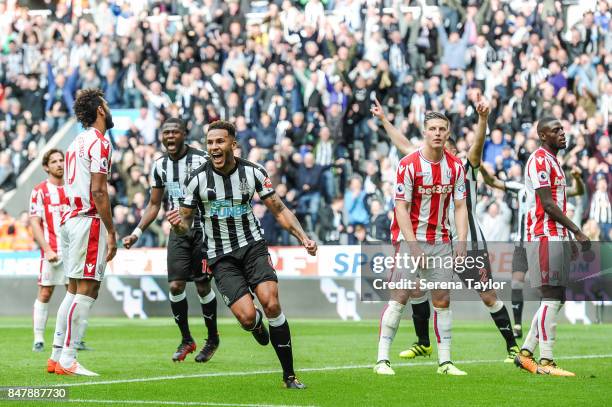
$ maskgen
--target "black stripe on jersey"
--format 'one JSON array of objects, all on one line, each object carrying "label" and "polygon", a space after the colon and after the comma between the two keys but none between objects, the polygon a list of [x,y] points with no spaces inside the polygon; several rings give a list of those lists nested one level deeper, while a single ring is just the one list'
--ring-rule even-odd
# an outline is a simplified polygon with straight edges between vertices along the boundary
[{"label": "black stripe on jersey", "polygon": [[[241,214],[241,220],[243,232],[246,240],[251,241],[255,239],[251,232],[250,227],[250,223],[249,214]],[[238,171],[239,179],[247,180],[246,170],[246,166],[238,166]],[[245,204],[249,203],[250,197],[248,192],[243,191],[241,198],[241,204]]]},{"label": "black stripe on jersey", "polygon": [[[467,179],[467,175],[466,176],[465,184],[466,188],[466,203],[468,210],[468,220],[470,232],[471,242],[477,242],[478,240],[477,228],[476,224],[474,220],[474,214],[471,209],[472,208],[471,187],[471,182]],[[468,175],[468,171],[472,171],[473,169],[468,159],[464,166],[465,171]]]},{"label": "black stripe on jersey", "polygon": [[[263,187],[256,174],[255,171],[257,168],[254,164],[248,161],[244,160],[244,165],[250,167],[255,184],[255,188],[257,192],[257,190],[262,190]],[[255,215],[251,213],[250,217],[251,216],[256,226],[259,233],[263,238],[264,234],[259,221],[255,216]],[[264,198],[269,196],[272,194],[268,194]],[[264,199],[261,197],[260,195],[260,199]],[[253,237],[251,233],[250,235],[252,237]]]},{"label": "black stripe on jersey", "polygon": [[[236,227],[236,223],[233,217],[230,216],[225,219],[227,224],[228,234],[229,240],[231,247],[232,251],[236,250],[240,247],[238,240],[238,232]],[[225,200],[230,200],[233,207],[233,194],[232,187],[231,176],[228,177],[224,176],[223,181]]]},{"label": "black stripe on jersey", "polygon": [[[211,219],[213,234],[213,238],[215,246],[215,256],[223,255],[223,240],[221,234],[220,226],[218,217],[212,216],[209,218]],[[211,189],[213,190],[212,195],[214,195],[212,200],[216,199],[215,186],[214,173],[211,167],[211,171],[206,171],[207,179],[207,186],[209,194],[209,200],[211,196]]]}]

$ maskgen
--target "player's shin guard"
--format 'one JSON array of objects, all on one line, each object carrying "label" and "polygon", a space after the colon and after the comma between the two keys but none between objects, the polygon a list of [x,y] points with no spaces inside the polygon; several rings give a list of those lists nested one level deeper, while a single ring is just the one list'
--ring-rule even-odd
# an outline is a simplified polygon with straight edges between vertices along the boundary
[{"label": "player's shin guard", "polygon": [[419,345],[430,346],[429,331],[429,321],[431,314],[430,307],[426,294],[421,297],[410,300],[413,313],[412,317],[416,335],[417,335]]},{"label": "player's shin guard", "polygon": [[175,296],[170,293],[169,294],[170,303],[172,312],[176,323],[180,330],[182,336],[183,342],[192,342],[193,340],[192,335],[191,337],[188,321],[188,303],[186,299],[186,293],[184,290],[182,293]]},{"label": "player's shin guard", "polygon": [[207,328],[209,338],[213,337],[218,335],[217,324],[217,302],[214,291],[212,290],[205,296],[199,298],[201,304],[202,312],[205,324]]},{"label": "player's shin guard", "polygon": [[60,365],[64,368],[70,368],[76,358],[77,344],[80,340],[79,336],[80,328],[84,320],[87,320],[91,307],[95,301],[95,299],[81,294],[77,294],[74,299],[73,303],[71,304],[67,319],[67,325],[66,336],[60,360]]},{"label": "player's shin guard", "polygon": [[515,324],[522,325],[522,314],[524,303],[523,297],[523,293],[524,283],[521,281],[512,281],[511,284],[512,289],[511,296],[512,305],[514,321]]},{"label": "player's shin guard", "polygon": [[543,300],[537,313],[538,317],[538,326],[540,333],[539,338],[540,354],[540,358],[543,359],[553,360],[553,348],[556,336],[556,320],[557,314],[561,306],[561,302],[557,300]]},{"label": "player's shin guard", "polygon": [[538,343],[539,332],[538,325],[538,315],[539,309],[535,314],[532,320],[531,324],[530,329],[521,348],[521,349],[525,349],[529,351],[533,354]]},{"label": "player's shin guard", "polygon": [[44,342],[44,333],[47,322],[48,316],[48,303],[43,303],[36,299],[34,303],[33,310],[33,319],[34,341],[35,343]]},{"label": "player's shin guard", "polygon": [[67,292],[59,307],[57,313],[55,329],[53,339],[53,348],[51,356],[51,360],[58,361],[61,355],[64,342],[67,324],[67,318],[69,309],[74,300],[75,295]]},{"label": "player's shin guard", "polygon": [[378,351],[378,357],[377,361],[385,360],[389,360],[389,351],[392,343],[397,331],[405,305],[395,301],[389,301],[383,313],[381,320],[380,327]]},{"label": "player's shin guard", "polygon": [[508,311],[504,304],[501,300],[497,300],[496,303],[489,307],[487,307],[500,333],[504,339],[506,343],[506,348],[509,349],[512,347],[516,346],[516,341],[513,334],[511,323]]},{"label": "player's shin guard", "polygon": [[292,349],[290,328],[282,311],[281,314],[275,318],[269,318],[270,341],[272,344],[283,369],[283,379],[286,380],[291,376],[295,376],[293,365]]},{"label": "player's shin guard", "polygon": [[434,330],[436,337],[438,349],[438,356],[440,364],[451,361],[451,339],[452,313],[450,308],[440,308],[434,307]]}]

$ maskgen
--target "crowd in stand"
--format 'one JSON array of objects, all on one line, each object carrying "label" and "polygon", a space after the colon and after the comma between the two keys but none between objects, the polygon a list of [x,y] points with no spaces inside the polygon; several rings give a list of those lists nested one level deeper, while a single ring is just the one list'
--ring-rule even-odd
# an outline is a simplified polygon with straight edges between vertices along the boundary
[{"label": "crowd in stand", "polygon": [[[446,0],[431,1],[347,0],[270,1],[263,9],[252,9],[248,1],[189,0],[139,1],[89,1],[90,10],[50,4],[51,15],[43,16],[16,6],[15,0],[2,0],[0,10],[0,191],[14,189],[17,176],[54,132],[73,115],[72,104],[78,88],[102,87],[111,108],[138,108],[139,115],[126,135],[115,135],[111,188],[114,218],[121,237],[133,229],[147,204],[151,163],[162,154],[158,131],[162,119],[180,116],[188,125],[187,141],[202,148],[207,124],[220,118],[237,124],[240,157],[263,164],[286,205],[295,212],[311,234],[326,244],[389,240],[397,152],[369,110],[375,95],[385,107],[388,116],[417,147],[426,110],[440,110],[450,118],[453,137],[464,155],[473,140],[477,118],[475,103],[479,93],[490,101],[492,111],[484,154],[485,168],[501,179],[522,181],[524,164],[538,144],[534,123],[545,114],[562,119],[569,146],[559,157],[566,170],[578,165],[588,192],[571,200],[571,214],[593,240],[612,240],[612,154],[609,149],[612,106],[612,38],[608,2],[599,1],[581,15],[568,15],[568,7],[560,1]],[[485,234],[501,241],[515,238],[518,199],[510,193],[494,193],[482,184],[479,211]],[[261,204],[254,205],[270,244],[287,245],[294,243]],[[142,246],[164,246],[169,228],[161,210],[159,218],[138,242]]]}]

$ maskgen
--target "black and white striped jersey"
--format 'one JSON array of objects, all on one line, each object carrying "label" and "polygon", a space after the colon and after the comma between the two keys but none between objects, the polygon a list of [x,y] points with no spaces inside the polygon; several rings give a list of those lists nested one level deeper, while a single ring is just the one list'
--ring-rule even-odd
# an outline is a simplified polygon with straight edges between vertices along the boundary
[{"label": "black and white striped jersey", "polygon": [[211,161],[207,161],[201,166],[193,171],[186,183],[186,194],[180,205],[189,208],[199,208],[203,233],[203,247],[209,260],[236,250],[249,244],[263,239],[263,230],[258,220],[254,215],[252,209],[252,199],[255,193],[263,200],[275,193],[270,179],[262,166],[240,158],[236,157],[236,165],[232,172],[226,175],[222,174],[215,169]]},{"label": "black and white striped jersey", "polygon": [[520,246],[522,246],[526,236],[526,231],[525,227],[527,208],[527,191],[524,183],[519,182],[515,181],[505,181],[504,184],[506,191],[511,192],[517,194],[518,208],[518,224],[516,242],[520,243]]},{"label": "black and white striped jersey", "polygon": [[[480,167],[473,167],[469,161],[470,160],[464,160],[466,198],[466,202],[468,214],[468,228],[467,241],[472,243],[467,248],[471,250],[482,249],[486,249],[486,242],[476,215],[477,193],[477,178]],[[457,236],[456,225],[454,219],[454,203],[452,200],[449,209],[449,220],[451,223],[451,229],[452,239],[457,241]]]},{"label": "black and white striped jersey", "polygon": [[[208,160],[209,154],[205,151],[187,146],[187,152],[178,160],[172,160],[167,153],[155,161],[152,171],[151,184],[152,188],[165,188],[165,194],[164,205],[167,210],[178,209],[181,200],[185,194],[185,183],[189,175],[192,170],[199,167]],[[194,227],[199,227],[199,216],[197,216],[195,222]]]}]

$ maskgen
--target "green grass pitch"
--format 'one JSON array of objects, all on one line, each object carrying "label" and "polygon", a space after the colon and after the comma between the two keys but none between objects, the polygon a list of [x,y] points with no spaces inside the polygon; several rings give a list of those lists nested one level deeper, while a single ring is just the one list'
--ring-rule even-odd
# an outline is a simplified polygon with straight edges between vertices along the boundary
[{"label": "green grass pitch", "polygon": [[[44,372],[54,320],[48,323],[45,353],[31,353],[31,321],[26,318],[1,318],[0,323],[0,386],[36,386],[69,385],[69,402],[0,401],[0,405],[18,406],[67,405],[136,406],[140,405],[243,406],[438,406],[566,406],[570,405],[591,406],[609,405],[612,393],[612,325],[574,326],[560,323],[555,351],[561,366],[577,373],[575,378],[534,376],[502,362],[505,355],[501,337],[492,322],[471,323],[455,321],[453,331],[453,357],[457,365],[469,374],[465,377],[448,377],[437,375],[435,357],[404,362],[396,355],[414,339],[411,319],[403,319],[392,350],[392,362],[397,374],[392,377],[377,376],[371,371],[376,357],[378,321],[345,322],[324,320],[290,320],[298,377],[309,386],[305,391],[290,391],[281,387],[280,369],[272,347],[261,347],[231,319],[220,320],[221,345],[213,359],[207,364],[195,364],[193,353],[182,363],[173,363],[170,358],[178,343],[178,331],[171,320],[159,318],[143,321],[112,318],[91,318],[86,341],[95,351],[79,353],[79,359],[84,366],[101,374],[95,378],[55,376]],[[204,330],[201,319],[191,318],[191,327],[200,347]]]}]

